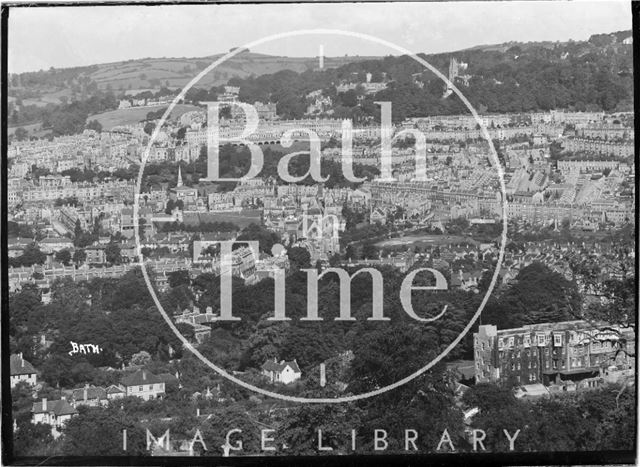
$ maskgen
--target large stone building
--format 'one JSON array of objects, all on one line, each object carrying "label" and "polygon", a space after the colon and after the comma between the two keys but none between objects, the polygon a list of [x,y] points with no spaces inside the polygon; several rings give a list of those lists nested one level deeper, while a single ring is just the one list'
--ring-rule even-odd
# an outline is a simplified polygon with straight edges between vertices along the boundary
[{"label": "large stone building", "polygon": [[627,371],[635,367],[635,360],[623,350],[635,348],[635,335],[634,330],[601,324],[595,325],[585,321],[569,321],[563,322],[526,325],[520,328],[498,330],[495,325],[481,325],[474,337],[475,378],[477,383],[488,382],[523,384],[542,383],[547,385],[565,380],[577,381],[599,375],[613,367],[619,370]]}]

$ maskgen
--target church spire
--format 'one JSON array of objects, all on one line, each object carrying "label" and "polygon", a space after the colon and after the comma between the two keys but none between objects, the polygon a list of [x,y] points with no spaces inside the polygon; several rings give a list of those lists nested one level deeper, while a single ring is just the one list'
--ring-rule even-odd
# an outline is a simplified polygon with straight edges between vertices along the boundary
[{"label": "church spire", "polygon": [[183,185],[183,181],[181,173],[181,166],[179,165],[178,175],[177,182],[177,187],[182,187]]}]

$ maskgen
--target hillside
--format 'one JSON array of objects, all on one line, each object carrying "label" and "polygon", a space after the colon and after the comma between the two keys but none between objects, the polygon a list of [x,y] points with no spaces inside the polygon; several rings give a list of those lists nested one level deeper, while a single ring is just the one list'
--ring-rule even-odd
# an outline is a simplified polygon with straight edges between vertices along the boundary
[{"label": "hillside", "polygon": [[[568,109],[580,111],[627,111],[633,109],[633,46],[630,42],[631,31],[594,35],[587,41],[511,43],[499,45],[488,45],[450,53],[422,55],[429,63],[446,74],[451,58],[458,62],[458,74],[451,78],[465,96],[480,113],[508,113]],[[284,71],[255,78],[233,79],[233,84],[240,87],[240,99],[246,102],[269,101],[278,103],[278,114],[287,118],[301,118],[309,105],[308,93],[319,90],[332,99],[334,116],[359,120],[379,119],[379,109],[375,101],[391,101],[394,120],[430,115],[467,113],[467,109],[455,94],[449,93],[444,97],[445,86],[441,80],[414,60],[407,56],[389,57],[380,59],[360,61],[329,70],[298,73]],[[369,93],[363,86],[369,73],[373,83],[380,83],[381,88]],[[352,87],[345,92],[338,92],[335,85],[340,82],[343,90]]]},{"label": "hillside", "polygon": [[[162,87],[173,88],[182,88],[200,72],[225,54],[218,54],[207,57],[189,58],[147,58],[59,70],[55,69],[12,75],[9,82],[9,101],[21,100],[24,105],[33,105],[60,104],[81,96],[84,91],[99,90],[132,93],[148,90],[157,90]],[[232,77],[243,78],[275,73],[282,70],[291,70],[297,72],[312,70],[318,67],[318,57],[306,57],[302,58],[273,56],[248,52],[242,52],[227,61],[208,74],[198,83],[199,87],[208,88],[226,83]],[[325,67],[337,67],[351,62],[369,59],[372,57],[325,57]]]},{"label": "hillside", "polygon": [[[554,109],[621,111],[633,109],[633,48],[630,30],[614,33],[592,35],[588,41],[509,43],[481,46],[449,53],[421,55],[436,68],[447,74],[451,58],[459,63],[459,74],[452,79],[478,112],[500,113],[542,111]],[[244,51],[201,80],[187,97],[189,103],[216,99],[221,90],[214,87],[225,83],[240,87],[240,100],[251,103],[256,101],[276,103],[278,115],[284,118],[302,118],[314,100],[309,94],[318,91],[331,100],[330,108],[321,110],[317,114],[362,121],[379,120],[379,109],[375,101],[391,101],[394,121],[428,115],[467,113],[466,108],[455,95],[444,96],[443,82],[408,56],[325,58],[326,69],[318,70],[317,58],[292,58],[263,55]],[[118,99],[147,90],[168,95],[185,84],[221,55],[202,58],[168,58],[144,59],[67,69],[43,71],[10,76],[8,120],[10,128],[41,123],[44,131],[51,130],[54,135],[74,133],[83,129],[88,116],[111,111],[118,107]],[[373,91],[363,88],[368,76],[372,80]],[[338,93],[338,83],[352,89]],[[117,124],[109,113],[109,125]]]}]

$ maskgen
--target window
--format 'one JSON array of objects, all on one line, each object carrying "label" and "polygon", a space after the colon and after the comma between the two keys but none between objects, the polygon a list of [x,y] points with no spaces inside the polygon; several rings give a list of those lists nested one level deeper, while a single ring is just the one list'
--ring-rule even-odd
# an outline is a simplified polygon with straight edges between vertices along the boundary
[{"label": "window", "polygon": [[555,359],[553,362],[553,368],[554,370],[558,368],[557,363],[557,362]]},{"label": "window", "polygon": [[557,333],[553,335],[554,341],[554,346],[562,346],[562,335]]},{"label": "window", "polygon": [[513,348],[514,346],[514,337],[509,337],[508,344],[509,348]]},{"label": "window", "polygon": [[499,338],[498,341],[498,347],[499,349],[503,349],[504,345],[503,338]]},{"label": "window", "polygon": [[542,333],[538,334],[537,335],[537,345],[540,346],[544,346],[546,342],[546,339],[544,334]]},{"label": "window", "polygon": [[481,345],[481,350],[484,351],[485,351],[485,342],[482,342]]},{"label": "window", "polygon": [[138,389],[141,393],[143,390],[143,386],[139,386],[139,389]]},{"label": "window", "polygon": [[530,337],[529,335],[525,335],[523,340],[523,344],[525,348],[531,347],[530,346]]},{"label": "window", "polygon": [[153,390],[153,385],[149,385],[149,390]]}]

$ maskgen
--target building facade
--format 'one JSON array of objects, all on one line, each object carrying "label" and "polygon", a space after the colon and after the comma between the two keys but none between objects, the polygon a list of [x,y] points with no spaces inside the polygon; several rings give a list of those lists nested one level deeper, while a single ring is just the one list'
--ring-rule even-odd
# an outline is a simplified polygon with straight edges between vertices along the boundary
[{"label": "building facade", "polygon": [[596,376],[613,367],[623,370],[633,369],[636,361],[623,350],[635,348],[635,333],[630,329],[601,324],[597,326],[584,320],[528,325],[519,328],[499,330],[493,325],[481,325],[474,335],[475,378],[477,383],[491,382],[496,383],[510,383],[519,385],[539,383],[547,385],[565,380],[577,381]]}]

